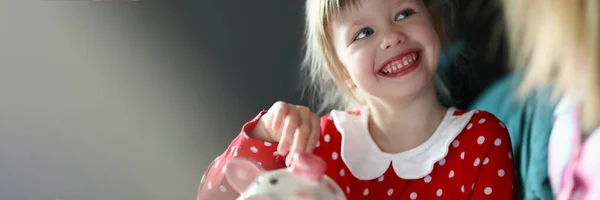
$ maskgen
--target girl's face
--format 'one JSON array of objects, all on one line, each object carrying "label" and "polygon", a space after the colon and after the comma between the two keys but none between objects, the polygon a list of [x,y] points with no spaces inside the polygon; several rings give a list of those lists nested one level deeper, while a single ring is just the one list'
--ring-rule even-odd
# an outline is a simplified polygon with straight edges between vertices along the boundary
[{"label": "girl's face", "polygon": [[421,0],[362,0],[353,7],[349,7],[340,15],[340,19],[333,23],[330,32],[337,55],[347,72],[349,80],[365,95],[384,99],[415,96],[431,82],[439,61],[440,53],[440,41],[427,8]]}]

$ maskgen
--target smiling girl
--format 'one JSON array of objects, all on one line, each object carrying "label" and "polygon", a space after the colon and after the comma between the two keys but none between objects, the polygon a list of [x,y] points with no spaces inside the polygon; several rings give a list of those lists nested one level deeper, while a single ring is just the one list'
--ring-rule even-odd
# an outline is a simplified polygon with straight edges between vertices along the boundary
[{"label": "smiling girl", "polygon": [[226,181],[222,172],[223,166],[234,157],[245,157],[254,160],[267,170],[285,167],[293,152],[311,152],[323,158],[328,164],[326,174],[339,184],[350,199],[517,199],[510,138],[503,124],[489,112],[475,110],[465,111],[440,105],[436,91],[434,77],[440,57],[440,49],[445,38],[443,0],[307,0],[307,46],[306,69],[312,81],[311,85],[322,100],[323,105],[338,108],[320,118],[304,106],[278,102],[242,127],[242,132],[231,144],[227,150],[210,165],[201,183],[198,194],[199,199],[235,199],[238,195]]}]

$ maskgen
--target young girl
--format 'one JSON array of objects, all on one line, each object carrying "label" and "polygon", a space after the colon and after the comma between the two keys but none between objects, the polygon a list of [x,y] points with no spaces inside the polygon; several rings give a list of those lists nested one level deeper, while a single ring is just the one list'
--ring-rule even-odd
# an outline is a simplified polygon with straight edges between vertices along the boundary
[{"label": "young girl", "polygon": [[538,86],[549,85],[555,88],[555,93],[561,97],[554,111],[552,129],[548,145],[548,170],[552,191],[556,199],[582,199],[586,200],[600,199],[600,157],[596,154],[600,152],[600,61],[598,57],[600,50],[600,2],[596,0],[583,0],[579,1],[563,0],[537,1],[505,0],[506,14],[511,42],[517,61],[516,65],[517,69],[525,71],[525,77],[521,85],[523,89],[531,89]]},{"label": "young girl", "polygon": [[223,175],[223,165],[236,156],[250,158],[267,170],[285,167],[290,158],[285,156],[295,152],[312,152],[325,160],[328,166],[326,174],[340,185],[350,199],[516,199],[516,191],[510,138],[503,124],[490,113],[483,111],[464,111],[441,106],[438,102],[433,79],[440,57],[441,40],[445,39],[441,1],[431,0],[307,0],[307,68],[325,106],[335,106],[339,108],[320,118],[305,107],[278,102],[242,127],[242,132],[231,144],[228,149],[209,166],[201,182],[198,194],[198,199],[235,199],[238,195],[228,184]]}]

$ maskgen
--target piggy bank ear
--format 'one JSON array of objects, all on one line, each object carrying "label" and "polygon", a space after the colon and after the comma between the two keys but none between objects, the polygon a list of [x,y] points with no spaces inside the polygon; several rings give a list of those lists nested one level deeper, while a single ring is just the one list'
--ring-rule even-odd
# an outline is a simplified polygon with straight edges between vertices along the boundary
[{"label": "piggy bank ear", "polygon": [[239,193],[241,193],[248,188],[249,185],[260,175],[262,170],[260,168],[257,164],[249,160],[241,158],[236,158],[229,161],[226,165],[225,173],[225,177],[231,187]]},{"label": "piggy bank ear", "polygon": [[326,163],[319,157],[313,154],[301,153],[295,153],[292,158],[290,170],[294,173],[301,176],[306,178],[312,181],[321,181],[326,169]]}]

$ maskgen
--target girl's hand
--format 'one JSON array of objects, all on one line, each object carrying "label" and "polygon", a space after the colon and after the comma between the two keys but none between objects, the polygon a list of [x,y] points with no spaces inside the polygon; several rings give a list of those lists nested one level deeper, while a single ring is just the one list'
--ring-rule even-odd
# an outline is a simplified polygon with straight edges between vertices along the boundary
[{"label": "girl's hand", "polygon": [[[312,153],[320,136],[320,118],[308,108],[304,106],[294,105],[279,101],[272,105],[265,115],[263,115],[254,129],[250,136],[259,139],[270,142],[279,142],[278,149],[278,153],[282,155],[293,155],[294,152],[301,152]],[[292,156],[287,156],[286,163],[289,167],[289,162]]]}]

